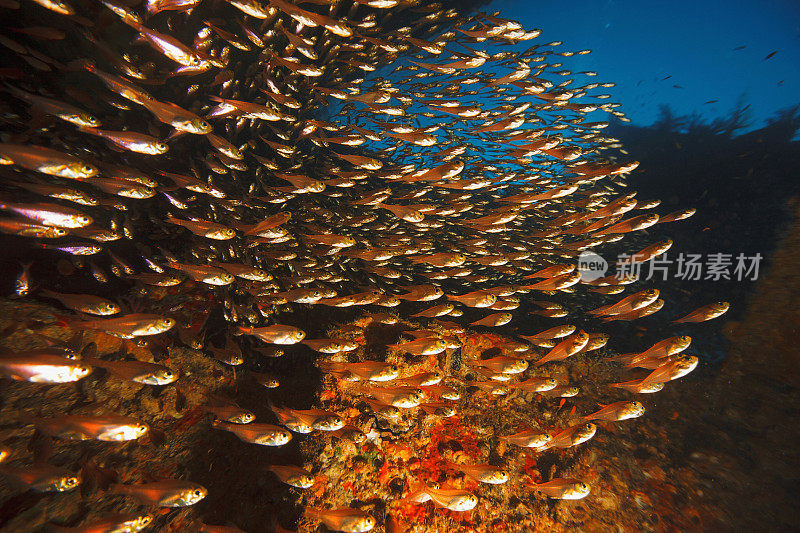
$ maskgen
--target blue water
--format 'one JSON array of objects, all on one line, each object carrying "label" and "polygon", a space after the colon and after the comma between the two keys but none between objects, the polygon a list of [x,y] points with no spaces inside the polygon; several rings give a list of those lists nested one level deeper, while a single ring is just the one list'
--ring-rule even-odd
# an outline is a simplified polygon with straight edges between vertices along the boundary
[{"label": "blue water", "polygon": [[[618,86],[611,90],[613,101],[623,103],[622,110],[638,125],[650,125],[659,117],[659,104],[667,104],[679,115],[698,113],[709,119],[725,115],[741,102],[751,114],[751,129],[761,127],[777,110],[800,104],[800,2],[793,0],[760,1],[754,0],[607,0],[577,0],[569,2],[546,0],[496,0],[483,7],[488,12],[501,11],[503,17],[519,20],[526,29],[539,28],[543,31],[537,42],[564,41],[559,50],[574,51],[588,48],[594,51],[588,55],[565,58],[564,65],[573,71],[592,70],[600,73],[595,80],[616,82]],[[774,57],[764,59],[776,50]]]}]

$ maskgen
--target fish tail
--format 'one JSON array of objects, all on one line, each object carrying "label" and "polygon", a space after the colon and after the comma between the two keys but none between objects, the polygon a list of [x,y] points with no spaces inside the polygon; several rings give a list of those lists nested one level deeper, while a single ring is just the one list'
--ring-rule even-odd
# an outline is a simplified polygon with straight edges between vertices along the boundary
[{"label": "fish tail", "polygon": [[341,364],[336,362],[324,361],[319,361],[318,366],[323,372],[330,373],[334,373],[341,372]]},{"label": "fish tail", "polygon": [[99,129],[94,127],[84,126],[79,126],[78,129],[80,131],[96,135],[101,135]]},{"label": "fish tail", "polygon": [[67,65],[67,70],[79,71],[84,70],[91,72],[93,72],[97,69],[94,60],[87,58],[82,58],[71,61]]},{"label": "fish tail", "polygon": [[40,418],[25,412],[19,414],[19,421],[26,425],[36,425]]},{"label": "fish tail", "polygon": [[[53,298],[57,299],[58,294],[45,288],[41,288],[39,292],[44,296],[49,298]],[[26,264],[22,264],[23,268],[27,269],[28,266],[30,266],[30,263]]]},{"label": "fish tail", "polygon": [[161,9],[160,2],[156,1],[149,0],[145,2],[146,8],[147,17],[153,16],[160,12]]},{"label": "fish tail", "polygon": [[130,489],[127,485],[116,483],[114,483],[108,486],[108,491],[117,494],[126,494],[130,493]]},{"label": "fish tail", "polygon": [[319,509],[311,507],[309,507],[305,509],[305,511],[307,516],[312,519],[319,519],[323,517],[325,512],[323,509]]},{"label": "fish tail", "polygon": [[6,83],[3,83],[1,88],[0,86],[0,90],[4,90],[16,96],[20,97],[24,97],[25,93],[25,92],[13,86]]}]

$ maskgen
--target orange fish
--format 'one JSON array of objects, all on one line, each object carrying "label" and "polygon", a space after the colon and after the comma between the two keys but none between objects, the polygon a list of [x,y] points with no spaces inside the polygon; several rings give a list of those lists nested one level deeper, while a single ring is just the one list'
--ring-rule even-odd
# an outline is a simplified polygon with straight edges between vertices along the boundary
[{"label": "orange fish", "polygon": [[542,358],[535,362],[535,366],[539,366],[547,362],[565,359],[581,351],[587,344],[590,338],[587,333],[582,330],[579,333],[568,336],[554,347]]},{"label": "orange fish", "polygon": [[111,485],[110,491],[116,493],[134,497],[145,505],[161,507],[183,507],[193,505],[204,498],[207,494],[207,490],[202,486],[196,483],[174,479],[169,479],[143,484],[127,485],[117,484]]},{"label": "orange fish", "polygon": [[213,222],[202,220],[182,220],[172,217],[167,217],[165,220],[170,223],[182,226],[188,229],[196,235],[217,240],[227,240],[233,238],[235,234],[234,230]]},{"label": "orange fish", "polygon": [[554,389],[558,384],[555,379],[548,377],[532,377],[524,381],[517,383],[507,383],[509,387],[527,392],[541,392]]},{"label": "orange fish", "polygon": [[127,514],[111,514],[89,523],[75,527],[63,527],[50,524],[48,528],[55,532],[68,533],[96,533],[119,532],[137,532],[146,528],[153,522],[153,514],[131,513]]},{"label": "orange fish", "polygon": [[477,481],[490,484],[501,484],[505,483],[509,480],[509,476],[508,472],[498,467],[488,464],[468,465],[457,464],[447,461],[445,463],[448,468],[460,471],[468,475]]},{"label": "orange fish", "polygon": [[694,215],[697,209],[691,208],[682,210],[676,211],[663,216],[659,219],[659,223],[664,223],[676,221],[683,220],[690,217]]},{"label": "orange fish", "polygon": [[285,345],[298,343],[305,338],[305,332],[295,327],[286,325],[273,325],[269,326],[256,328],[252,327],[245,327],[241,326],[237,329],[243,333],[253,335],[267,343],[274,344],[281,344]]},{"label": "orange fish", "polygon": [[546,444],[544,448],[566,448],[578,445],[589,440],[595,435],[597,428],[595,424],[589,423],[582,423],[562,430],[552,435],[552,439]]},{"label": "orange fish", "polygon": [[138,439],[149,431],[149,426],[133,418],[115,415],[97,416],[69,415],[52,418],[38,418],[32,417],[28,418],[29,422],[35,425],[39,431],[49,436],[74,440],[96,440],[118,442]]},{"label": "orange fish", "polygon": [[55,116],[80,127],[83,126],[98,127],[100,123],[94,116],[78,108],[59,101],[26,92],[16,88],[6,85],[5,87],[10,93],[34,106],[36,110],[49,115]]},{"label": "orange fish", "polygon": [[659,221],[659,216],[652,212],[651,214],[641,215],[624,220],[613,225],[602,229],[594,233],[595,236],[614,234],[626,233],[647,228],[655,224]]},{"label": "orange fish", "polygon": [[266,468],[275,474],[282,482],[295,487],[304,489],[313,486],[314,482],[313,476],[305,470],[299,467],[292,465],[270,465]]},{"label": "orange fish", "polygon": [[659,290],[655,289],[649,289],[628,296],[616,303],[604,306],[588,312],[596,316],[605,315],[618,315],[634,311],[652,304],[659,296]]},{"label": "orange fish", "polygon": [[420,483],[412,483],[412,492],[403,500],[419,503],[423,503],[427,501],[432,501],[439,506],[453,511],[460,512],[468,511],[474,508],[477,504],[478,498],[468,491],[461,489],[436,489]]},{"label": "orange fish", "polygon": [[309,518],[323,522],[325,526],[333,531],[340,531],[350,533],[364,533],[373,529],[375,525],[375,519],[368,514],[357,509],[351,508],[331,509],[327,510],[308,507],[305,511]]},{"label": "orange fish", "polygon": [[31,145],[24,145],[5,143],[0,143],[0,164],[5,165],[13,164],[26,169],[64,178],[73,179],[86,179],[97,175],[98,169],[76,157],[47,148]]},{"label": "orange fish", "polygon": [[365,361],[356,363],[334,362],[320,362],[319,365],[322,371],[336,375],[349,381],[353,380],[374,381],[381,382],[396,379],[399,374],[398,367],[394,364],[376,361]]},{"label": "orange fish", "polygon": [[524,276],[525,279],[542,278],[551,278],[568,274],[574,271],[578,267],[573,264],[556,264],[544,268],[532,274]]},{"label": "orange fish", "polygon": [[558,478],[544,483],[532,484],[530,488],[543,493],[552,498],[573,500],[585,498],[590,493],[590,488],[587,484],[576,479],[568,478]]},{"label": "orange fish", "polygon": [[70,471],[63,468],[43,463],[35,463],[31,465],[17,468],[8,466],[0,466],[0,473],[11,478],[18,483],[37,492],[62,492],[72,490],[80,485],[81,479]]},{"label": "orange fish", "polygon": [[115,375],[123,379],[139,383],[151,385],[165,385],[173,382],[178,378],[177,374],[167,367],[159,364],[145,362],[136,360],[122,361],[107,361],[89,357],[85,357],[83,361],[92,366],[104,369],[110,373]]},{"label": "orange fish", "polygon": [[529,290],[552,291],[564,289],[576,284],[580,282],[581,278],[580,272],[574,271],[556,276],[534,284],[521,286],[522,289]]},{"label": "orange fish", "polygon": [[447,348],[448,344],[444,339],[438,338],[423,338],[412,341],[395,344],[390,344],[386,346],[388,348],[399,351],[411,353],[413,355],[435,355],[441,353]]},{"label": "orange fish", "polygon": [[639,401],[620,401],[603,407],[596,412],[583,417],[584,421],[598,420],[619,421],[638,417],[643,415],[645,411],[644,407]]},{"label": "orange fish", "polygon": [[64,306],[79,312],[102,316],[113,315],[120,312],[120,307],[116,304],[105,299],[93,295],[73,294],[64,294],[42,289],[42,294],[47,297],[59,300]]},{"label": "orange fish", "polygon": [[658,242],[630,255],[631,256],[621,262],[621,264],[626,264],[643,263],[666,252],[672,247],[673,241],[668,239],[663,241]]},{"label": "orange fish", "polygon": [[674,320],[673,323],[698,323],[716,318],[727,312],[730,306],[729,302],[717,302],[699,308],[681,318]]},{"label": "orange fish", "polygon": [[63,351],[52,348],[45,349],[14,353],[6,353],[0,354],[0,375],[19,381],[27,381],[33,383],[64,383],[77,381],[92,373],[92,367],[87,363],[66,358]]},{"label": "orange fish", "polygon": [[398,295],[397,298],[409,301],[431,301],[440,298],[444,293],[440,288],[433,285],[419,285],[417,286],[404,287],[408,292]]},{"label": "orange fish", "polygon": [[685,376],[697,367],[699,360],[697,356],[682,356],[657,368],[640,382],[642,387],[647,387],[656,383],[667,382]]},{"label": "orange fish", "polygon": [[470,325],[488,326],[491,327],[501,326],[509,323],[513,318],[513,314],[505,312],[499,313],[494,313],[472,323]]},{"label": "orange fish", "polygon": [[175,325],[175,319],[153,314],[128,314],[117,318],[82,321],[71,323],[76,327],[100,330],[110,335],[128,339],[140,336],[158,335],[167,331]]},{"label": "orange fish", "polygon": [[229,285],[234,282],[234,277],[230,274],[222,269],[210,266],[185,264],[176,262],[170,262],[168,266],[186,273],[193,279],[210,285],[219,286]]},{"label": "orange fish", "polygon": [[242,441],[261,445],[272,446],[282,446],[291,440],[291,434],[285,429],[275,425],[262,423],[238,424],[233,424],[216,420],[212,422],[212,426],[216,428],[225,430],[235,434]]},{"label": "orange fish", "polygon": [[622,321],[629,321],[648,316],[658,311],[664,306],[664,299],[658,299],[648,305],[638,309],[622,313],[601,318],[601,322]]},{"label": "orange fish", "polygon": [[488,307],[496,303],[498,297],[490,292],[480,290],[461,295],[447,295],[448,299],[458,302],[469,307],[474,307],[479,308],[484,307]]},{"label": "orange fish", "polygon": [[165,153],[169,150],[169,146],[165,143],[149,135],[125,131],[112,131],[89,127],[81,127],[80,130],[103,138],[107,140],[121,148],[134,152],[149,155],[157,155]]},{"label": "orange fish", "polygon": [[664,383],[662,382],[644,386],[642,384],[643,379],[634,380],[620,383],[613,383],[609,385],[611,387],[620,388],[633,393],[654,393],[664,389]]}]

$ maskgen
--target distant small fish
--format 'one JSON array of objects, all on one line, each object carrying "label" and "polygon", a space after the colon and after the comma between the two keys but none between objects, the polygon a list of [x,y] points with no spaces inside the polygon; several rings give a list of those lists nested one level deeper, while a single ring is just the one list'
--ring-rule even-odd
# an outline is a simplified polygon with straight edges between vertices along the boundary
[{"label": "distant small fish", "polygon": [[153,522],[153,516],[150,514],[131,513],[127,514],[115,514],[107,515],[97,520],[85,524],[81,526],[67,528],[50,524],[49,529],[54,532],[73,533],[85,533],[108,532],[114,531],[119,532],[138,532],[148,527]]},{"label": "distant small fish", "polygon": [[581,499],[587,496],[590,491],[589,485],[576,479],[559,478],[543,483],[535,484],[531,485],[534,490],[541,492],[552,498],[572,500]]},{"label": "distant small fish", "polygon": [[694,323],[706,321],[716,318],[727,312],[730,306],[729,302],[717,302],[700,308],[699,308],[684,316],[673,321],[675,323]]},{"label": "distant small fish", "polygon": [[82,379],[91,373],[92,368],[86,364],[66,358],[57,349],[44,349],[15,353],[7,353],[0,355],[0,375],[19,381],[27,381],[33,383],[44,383],[49,384],[73,382]]},{"label": "distant small fish", "polygon": [[778,52],[779,51],[774,51],[770,53],[763,59],[766,60],[767,60],[775,56]]},{"label": "distant small fish", "polygon": [[133,497],[146,505],[162,507],[180,507],[191,506],[206,497],[207,491],[204,487],[196,483],[174,479],[169,479],[150,483],[125,485],[117,484],[110,486],[111,492]]},{"label": "distant small fish", "polygon": [[310,518],[322,521],[326,527],[334,531],[340,531],[350,533],[363,533],[372,530],[375,525],[375,519],[366,513],[358,509],[349,508],[333,509],[328,510],[312,508],[307,508],[306,513]]},{"label": "distant small fish", "polygon": [[63,468],[47,464],[32,464],[34,465],[16,468],[8,466],[0,466],[0,473],[13,479],[19,483],[37,492],[62,492],[72,490],[79,486],[81,480],[78,476]]},{"label": "distant small fish", "polygon": [[291,465],[271,465],[266,468],[274,473],[282,482],[294,487],[305,489],[313,486],[314,482],[313,476],[305,470],[299,467]]},{"label": "distant small fish", "polygon": [[29,269],[32,263],[22,264],[22,270],[15,280],[14,287],[15,293],[19,296],[25,296],[29,293],[31,286]]}]

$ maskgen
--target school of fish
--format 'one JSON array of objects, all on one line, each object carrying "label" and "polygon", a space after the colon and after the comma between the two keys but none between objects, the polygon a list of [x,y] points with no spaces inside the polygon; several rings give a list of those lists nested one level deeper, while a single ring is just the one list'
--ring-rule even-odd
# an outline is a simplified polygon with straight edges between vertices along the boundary
[{"label": "school of fish", "polygon": [[[150,388],[191,384],[192,377],[152,359],[108,358],[80,342],[82,332],[111,336],[141,348],[159,342],[204,352],[238,379],[256,378],[275,417],[264,421],[226,397],[208,398],[209,430],[231,433],[230,446],[284,446],[293,439],[340,440],[354,446],[376,437],[376,427],[417,426],[459,415],[457,402],[474,393],[499,400],[513,394],[535,394],[555,402],[580,394],[578,385],[551,378],[551,370],[604,348],[610,336],[554,321],[581,312],[554,300],[583,292],[603,304],[580,318],[588,324],[639,320],[662,309],[659,290],[613,274],[589,280],[576,268],[579,254],[630,238],[647,239],[646,228],[687,219],[694,210],[657,214],[658,200],[639,200],[625,182],[638,163],[627,160],[618,140],[602,134],[609,122],[588,120],[599,113],[627,120],[590,71],[573,73],[561,62],[590,50],[562,51],[560,42],[539,43],[539,34],[497,14],[463,14],[430,1],[395,0],[1,0],[3,66],[0,70],[0,225],[4,245],[32,252],[14,283],[16,301],[35,300],[64,310],[57,326],[79,343],[71,346],[31,327],[32,348],[17,352],[4,346],[0,361],[4,389],[21,382],[61,387],[100,372]],[[445,479],[425,479],[407,465],[402,496],[386,505],[386,516],[337,504],[334,495],[323,492],[305,511],[302,527],[358,532],[403,523],[392,511],[407,506],[437,506],[460,514],[472,511],[481,499],[481,485],[521,484],[550,499],[573,500],[588,497],[592,488],[579,478],[532,479],[483,456],[482,461],[444,463]],[[682,334],[611,360],[631,369],[627,380],[607,384],[621,400],[575,416],[568,427],[542,427],[531,420],[516,433],[495,435],[498,444],[536,454],[583,445],[599,430],[595,420],[616,423],[644,415],[645,407],[634,395],[654,393],[697,367],[701,357],[684,353],[692,339]],[[72,525],[52,524],[61,531],[141,531],[165,520],[162,509],[191,506],[204,499],[226,497],[186,478],[113,483],[104,490],[140,502],[141,512],[98,516]],[[108,411],[50,416],[20,412],[17,423],[62,446],[90,440],[114,446],[148,436],[159,424]],[[255,361],[282,356],[292,344],[312,350],[325,377],[318,408],[290,406],[277,377],[251,371]],[[28,490],[49,493],[71,491],[81,484],[80,474],[2,444],[0,475]],[[317,474],[294,464],[267,466],[280,481],[303,491],[313,487]],[[300,318],[311,310],[343,318],[328,325],[337,336],[309,339]],[[676,324],[704,322],[726,313],[729,304],[717,301],[676,318]],[[223,308],[225,347],[209,345],[205,326],[213,308]],[[673,246],[669,239],[628,250],[632,262],[647,262]],[[493,344],[491,357],[459,358],[460,349],[476,339]],[[374,328],[398,328],[393,339],[376,350],[365,333]],[[200,532],[242,531],[235,527],[201,524]],[[465,476],[477,482],[470,491],[452,480]]]}]

